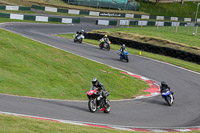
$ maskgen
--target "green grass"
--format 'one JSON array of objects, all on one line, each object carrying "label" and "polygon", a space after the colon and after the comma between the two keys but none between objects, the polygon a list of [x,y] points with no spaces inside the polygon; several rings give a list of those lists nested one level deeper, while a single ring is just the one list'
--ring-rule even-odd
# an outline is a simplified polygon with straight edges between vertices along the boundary
[{"label": "green grass", "polygon": [[106,65],[100,64],[86,59],[51,47],[9,32],[0,29],[0,76],[0,93],[12,94],[17,95],[48,98],[57,99],[87,100],[86,93],[91,87],[91,79],[96,76],[104,85],[105,89],[112,94],[108,97],[111,99],[118,99],[131,98],[138,95],[144,94],[143,90],[149,88],[149,85],[142,81],[138,79],[120,73],[120,71],[112,68]]},{"label": "green grass", "polygon": [[[195,18],[195,15],[197,7],[197,2],[184,2],[183,6],[182,4],[178,2],[170,3],[158,3],[160,4],[156,6],[155,3],[140,1],[142,0],[138,0],[138,1],[140,4],[140,11],[153,15],[158,16],[169,16],[180,17],[184,17]],[[198,14],[199,17],[200,13],[200,11]]]},{"label": "green grass", "polygon": [[200,32],[195,36],[192,35],[194,27],[188,26],[187,27],[181,26],[178,27],[177,33],[175,33],[176,29],[176,27],[158,27],[158,31],[157,31],[155,26],[153,27],[141,27],[143,28],[139,27],[118,28],[106,29],[93,31],[93,32],[97,32],[114,36],[127,39],[136,41],[140,42],[149,43],[155,45],[173,48],[190,52],[198,54],[200,54]]},{"label": "green grass", "polygon": [[[91,132],[100,133],[131,133],[130,131],[119,130],[113,129],[100,128],[96,127],[82,126],[70,124],[61,123],[50,121],[40,120],[29,118],[10,115],[8,115],[0,114],[0,132],[3,133],[39,133],[37,132],[43,133],[47,133],[45,132],[52,133],[93,133]],[[200,133],[200,131],[191,131],[189,132],[185,132],[188,133]],[[133,133],[148,133],[146,132],[139,132],[135,131]]]},{"label": "green grass", "polygon": [[14,115],[6,115],[0,114],[0,132],[3,133],[89,133],[93,132],[98,133],[108,133],[106,132],[113,133],[129,133],[131,132],[121,130],[109,129],[99,128],[95,127],[81,126],[69,124],[55,122],[51,121],[39,120],[30,118],[13,116]]},{"label": "green grass", "polygon": [[38,21],[24,20],[20,20],[5,18],[0,18],[0,23],[13,22],[22,22],[35,23],[45,23],[58,24],[63,24],[65,23],[57,22],[42,22]]},{"label": "green grass", "polygon": [[[161,55],[151,53],[143,51],[142,52],[142,56],[157,60],[165,62],[176,65],[177,66],[178,66],[191,70],[198,72],[200,72],[200,65],[193,63],[177,59]],[[84,39],[83,42],[91,44],[98,46],[100,42],[95,40],[88,39]],[[130,53],[135,55],[139,55],[139,53],[140,51],[135,49],[129,48],[127,48],[129,52]],[[56,36],[64,37],[69,39],[73,39],[73,34],[60,34]],[[120,50],[118,49],[122,46],[118,45],[111,44],[111,49],[116,50]]]}]

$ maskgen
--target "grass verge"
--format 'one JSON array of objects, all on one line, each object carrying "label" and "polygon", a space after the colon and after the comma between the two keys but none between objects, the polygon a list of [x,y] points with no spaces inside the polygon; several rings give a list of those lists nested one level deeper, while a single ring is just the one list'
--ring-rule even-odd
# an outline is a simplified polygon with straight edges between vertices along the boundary
[{"label": "grass verge", "polygon": [[[110,129],[94,127],[82,126],[70,124],[61,123],[50,121],[39,120],[30,118],[22,117],[17,116],[0,114],[0,126],[1,132],[6,133],[28,133],[36,133],[41,132],[41,133],[45,132],[52,133],[75,133],[73,132],[80,133],[89,133],[93,132],[98,133],[130,133],[130,131],[118,130],[114,129]],[[188,133],[200,133],[200,131],[191,131],[189,132],[185,132]],[[147,132],[141,132],[134,131],[134,133],[149,133]],[[176,132],[171,132],[174,133]]]},{"label": "grass verge", "polygon": [[195,36],[192,35],[194,28],[190,26],[186,26],[186,27],[181,26],[177,27],[177,33],[176,31],[176,27],[157,27],[153,26],[155,27],[140,27],[116,28],[99,30],[95,30],[91,32],[97,33],[106,34],[117,37],[136,41],[145,43],[149,43],[155,45],[165,47],[169,47],[194,53],[199,54],[200,54],[200,33],[196,33],[198,34]]},{"label": "grass verge", "polygon": [[91,87],[91,79],[96,76],[104,85],[105,89],[112,94],[108,97],[111,99],[118,99],[131,98],[137,95],[144,94],[143,90],[149,88],[149,85],[142,81],[138,79],[120,73],[120,71],[112,68],[106,65],[100,64],[89,60],[51,47],[23,37],[7,31],[0,29],[0,73],[1,73],[0,80],[0,93],[12,94],[17,95],[48,98],[57,99],[87,100],[86,93]]},{"label": "grass verge", "polygon": [[32,11],[14,11],[4,10],[0,10],[0,13],[8,13],[21,14],[34,14],[38,15],[39,14]]},{"label": "grass verge", "polygon": [[13,22],[21,22],[34,23],[44,23],[57,24],[64,24],[66,23],[56,22],[44,22],[38,21],[24,20],[20,20],[5,18],[0,18],[0,23]]},{"label": "grass verge", "polygon": [[118,130],[112,129],[99,128],[95,127],[81,126],[70,124],[61,123],[49,121],[40,120],[29,118],[13,116],[14,115],[6,115],[0,114],[0,127],[1,131],[0,132],[7,133],[34,133],[38,132],[43,133],[47,132],[50,133],[76,133],[89,133],[93,132],[98,133],[128,133],[129,131]]},{"label": "grass verge", "polygon": [[[161,55],[151,53],[143,51],[142,52],[142,56],[153,59],[165,62],[178,66],[188,69],[193,71],[200,72],[200,65],[193,63],[177,59]],[[96,40],[86,39],[84,39],[83,42],[91,44],[98,46],[100,42]],[[128,48],[129,53],[136,55],[140,55],[139,54],[140,51],[132,48]],[[73,39],[73,35],[75,34],[58,34],[60,35],[56,35],[58,36],[70,39]],[[111,44],[111,49],[116,50],[120,50],[118,49],[122,46],[118,45]]]}]

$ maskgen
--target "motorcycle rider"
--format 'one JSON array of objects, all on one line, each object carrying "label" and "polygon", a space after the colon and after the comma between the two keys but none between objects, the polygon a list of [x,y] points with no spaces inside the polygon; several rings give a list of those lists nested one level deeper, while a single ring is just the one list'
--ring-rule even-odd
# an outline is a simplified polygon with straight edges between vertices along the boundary
[{"label": "motorcycle rider", "polygon": [[172,90],[171,92],[171,88],[167,85],[165,81],[162,81],[161,83],[160,90],[161,94],[162,92],[166,92],[166,90],[169,90],[171,93],[174,99],[174,94]]},{"label": "motorcycle rider", "polygon": [[[97,78],[93,78],[92,81],[92,85],[91,90],[93,90],[97,88],[98,88],[98,90],[103,97],[103,99],[105,100],[105,104],[107,100],[105,99],[107,99],[106,92],[102,83],[97,80]],[[100,107],[99,105],[98,108]]]},{"label": "motorcycle rider", "polygon": [[83,36],[84,34],[84,30],[80,30],[82,31],[77,31],[76,33],[77,35],[75,36],[78,36],[82,34]]},{"label": "motorcycle rider", "polygon": [[127,50],[125,45],[124,43],[120,49],[119,50],[121,56],[125,50],[126,52]]},{"label": "motorcycle rider", "polygon": [[102,41],[100,42],[109,42],[109,39],[107,35],[106,35],[101,39]]}]

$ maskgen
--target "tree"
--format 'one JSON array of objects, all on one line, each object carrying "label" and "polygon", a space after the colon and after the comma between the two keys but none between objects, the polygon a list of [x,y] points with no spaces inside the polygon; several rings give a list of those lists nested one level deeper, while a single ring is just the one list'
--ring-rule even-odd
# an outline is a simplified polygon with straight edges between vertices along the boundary
[{"label": "tree", "polygon": [[155,6],[156,5],[158,5],[160,1],[161,0],[156,0]]}]

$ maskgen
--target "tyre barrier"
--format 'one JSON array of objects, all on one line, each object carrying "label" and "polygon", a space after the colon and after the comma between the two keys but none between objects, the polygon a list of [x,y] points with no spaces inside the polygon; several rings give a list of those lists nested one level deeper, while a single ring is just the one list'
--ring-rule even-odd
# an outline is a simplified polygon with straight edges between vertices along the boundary
[{"label": "tyre barrier", "polygon": [[[118,38],[119,37],[108,36],[110,41],[113,43],[111,44],[118,44],[116,45],[126,44],[126,46],[136,49],[153,53],[162,55],[172,57],[178,59],[179,59],[190,62],[198,64],[200,64],[200,55],[199,55],[192,53],[184,51],[171,48],[166,47],[156,46],[151,44],[138,42],[136,41],[124,39]],[[98,40],[102,38],[105,35],[94,33],[85,33],[85,38],[88,39]]]}]

